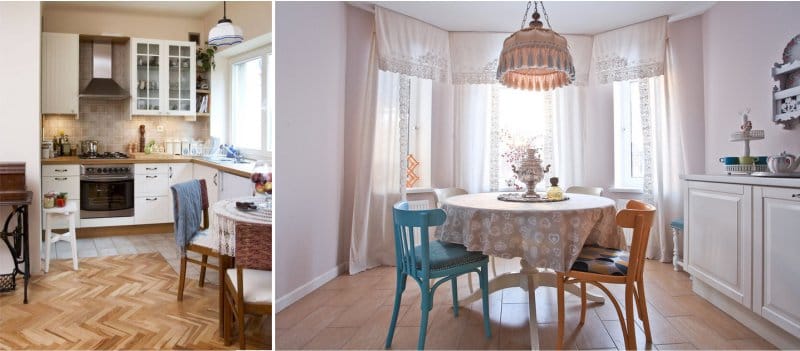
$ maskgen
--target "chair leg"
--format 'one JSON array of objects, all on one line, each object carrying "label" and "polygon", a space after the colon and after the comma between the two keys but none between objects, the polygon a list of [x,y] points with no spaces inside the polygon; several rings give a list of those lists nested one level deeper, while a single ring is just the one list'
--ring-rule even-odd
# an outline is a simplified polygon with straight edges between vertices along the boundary
[{"label": "chair leg", "polygon": [[49,272],[49,267],[51,255],[51,248],[52,244],[51,240],[52,232],[49,221],[49,214],[45,214],[45,243],[46,247],[45,252],[45,267],[44,269],[45,273]]},{"label": "chair leg", "polygon": [[[228,347],[232,342],[232,337],[231,333],[232,325],[232,311],[231,307],[227,301],[225,301],[222,306],[223,310],[223,332],[224,344]],[[223,289],[227,289],[227,288],[223,286]],[[225,294],[227,295],[227,291]]]},{"label": "chair leg", "polygon": [[204,287],[204,284],[206,272],[206,267],[208,259],[208,255],[204,254],[203,253],[201,260],[202,264],[200,268],[199,283],[199,287]]},{"label": "chair leg", "polygon": [[387,337],[385,344],[385,348],[387,349],[391,347],[394,332],[398,316],[402,295],[406,285],[407,275],[401,273],[398,268],[394,306],[392,316]]},{"label": "chair leg", "polygon": [[[458,318],[458,311],[459,307],[458,302],[457,277],[453,277],[451,280],[453,306],[454,316]],[[467,276],[469,277],[469,273]]]},{"label": "chair leg", "polygon": [[237,323],[239,335],[239,347],[244,350],[248,347],[246,347],[245,332],[245,322],[244,305],[244,301],[237,301]]},{"label": "chair leg", "polygon": [[417,350],[423,350],[424,348],[427,330],[429,313],[431,309],[432,305],[432,295],[427,283],[423,285],[426,285],[422,287],[421,300],[421,310],[420,329]]},{"label": "chair leg", "polygon": [[644,328],[647,343],[652,343],[652,339],[647,308],[647,303],[645,297],[644,286],[643,281],[641,278],[637,281],[638,287],[638,296],[637,305]]},{"label": "chair leg", "polygon": [[185,281],[186,273],[186,263],[187,265],[186,257],[184,254],[181,258],[181,262],[179,280],[178,292],[177,297],[178,301],[182,301],[183,297]]},{"label": "chair leg", "polygon": [[69,216],[69,234],[70,238],[69,238],[71,246],[71,250],[73,263],[73,269],[77,271],[78,269],[77,243],[76,218],[76,213],[71,213]]},{"label": "chair leg", "polygon": [[559,350],[563,349],[563,344],[565,324],[565,312],[564,289],[564,283],[565,277],[563,273],[557,272],[556,273],[557,302],[558,308],[558,316],[557,335],[556,348]]},{"label": "chair leg", "polygon": [[635,302],[634,300],[633,291],[634,288],[633,283],[626,284],[625,299],[625,304],[626,314],[625,318],[627,334],[626,343],[626,349],[633,350],[637,348],[636,341],[636,333],[634,319],[635,318],[633,310]]},{"label": "chair leg", "polygon": [[580,283],[581,291],[581,312],[580,325],[584,325],[585,319],[587,308],[587,286],[585,282],[581,281]]},{"label": "chair leg", "polygon": [[488,267],[485,265],[481,267],[481,272],[477,275],[479,275],[479,283],[481,291],[482,297],[483,318],[485,333],[487,338],[491,338],[490,322],[488,288]]}]

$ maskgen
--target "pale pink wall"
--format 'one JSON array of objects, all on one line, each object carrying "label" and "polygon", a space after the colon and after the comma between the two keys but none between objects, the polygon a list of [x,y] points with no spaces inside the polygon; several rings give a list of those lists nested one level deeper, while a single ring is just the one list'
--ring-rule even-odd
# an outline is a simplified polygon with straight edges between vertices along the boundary
[{"label": "pale pink wall", "polygon": [[771,121],[771,95],[774,82],[770,74],[773,64],[781,60],[783,49],[792,37],[800,33],[798,22],[800,14],[800,2],[768,2],[728,3],[722,2],[709,9],[703,16],[702,30],[706,128],[705,133],[705,171],[709,173],[722,173],[718,158],[725,155],[739,156],[744,152],[742,143],[728,142],[729,135],[738,130],[741,122],[738,112],[747,107],[752,108],[751,119],[755,129],[765,129],[765,140],[751,142],[752,155],[773,155],[785,150],[795,154],[800,153],[800,127],[786,131]]},{"label": "pale pink wall", "polygon": [[[275,45],[276,59],[276,81],[279,87],[275,93],[276,105],[275,202],[277,206],[275,213],[275,252],[276,296],[278,300],[317,278],[336,271],[340,261],[339,249],[341,245],[340,217],[344,170],[344,140],[347,37],[347,6],[343,3],[321,3],[279,2],[276,7]],[[309,46],[308,38],[313,38],[313,47]]]},{"label": "pale pink wall", "polygon": [[683,123],[681,127],[685,159],[684,164],[686,174],[704,173],[705,128],[704,107],[702,39],[702,16],[695,16],[690,18],[668,24],[668,35],[672,64],[675,68],[669,77],[673,79],[672,83],[675,88],[670,93],[670,99],[678,103],[670,106],[674,109],[670,113],[673,117],[681,119]]}]

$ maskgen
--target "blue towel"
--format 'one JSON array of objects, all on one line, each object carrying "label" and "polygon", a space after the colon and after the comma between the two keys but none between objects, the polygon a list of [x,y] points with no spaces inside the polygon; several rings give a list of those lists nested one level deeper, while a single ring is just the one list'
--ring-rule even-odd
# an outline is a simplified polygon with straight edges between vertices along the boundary
[{"label": "blue towel", "polygon": [[177,246],[183,255],[185,255],[185,248],[187,243],[191,242],[192,238],[196,235],[200,227],[202,212],[202,203],[200,183],[198,180],[192,180],[187,182],[176,184],[171,187],[174,201],[177,201],[177,206],[174,206],[174,233]]}]

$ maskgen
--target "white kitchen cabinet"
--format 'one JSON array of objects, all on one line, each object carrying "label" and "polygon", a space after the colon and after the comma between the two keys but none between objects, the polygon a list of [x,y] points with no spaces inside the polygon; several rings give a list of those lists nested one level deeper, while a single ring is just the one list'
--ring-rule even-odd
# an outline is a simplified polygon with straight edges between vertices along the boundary
[{"label": "white kitchen cabinet", "polygon": [[195,42],[131,38],[131,115],[159,115],[192,116],[196,114],[195,106],[196,78],[195,53],[196,46]]},{"label": "white kitchen cabinet", "polygon": [[77,116],[79,103],[79,34],[61,33],[53,33],[43,32],[42,36],[41,49],[41,111],[42,115],[51,114],[71,114]]},{"label": "white kitchen cabinet", "polygon": [[219,190],[219,200],[225,200],[240,197],[244,197],[253,195],[254,185],[249,178],[244,177],[220,171],[218,176],[221,178]]},{"label": "white kitchen cabinet", "polygon": [[163,163],[138,163],[134,165],[134,224],[144,224],[167,223],[171,222],[173,217],[171,203],[171,198],[169,194],[169,164]]},{"label": "white kitchen cabinet", "polygon": [[214,168],[198,164],[194,164],[193,175],[194,179],[205,179],[206,183],[208,196],[209,200],[209,204],[212,205],[218,201],[219,197],[219,186],[220,182],[219,175],[220,172]]},{"label": "white kitchen cabinet", "polygon": [[750,308],[752,300],[752,275],[751,267],[752,251],[751,218],[752,208],[751,187],[739,184],[729,184],[705,182],[687,182],[686,195],[686,237],[688,241],[685,247],[687,271],[694,277],[703,281],[737,302]]},{"label": "white kitchen cabinet", "polygon": [[[69,200],[76,200],[80,203],[80,190],[79,165],[42,165],[42,194],[52,192],[59,193],[66,192]],[[62,216],[56,216],[51,223],[51,228],[56,229],[64,229],[68,228],[68,219]],[[80,228],[80,219],[78,215],[76,225]]]},{"label": "white kitchen cabinet", "polygon": [[[169,186],[189,181],[193,179],[193,168],[191,163],[176,163],[174,164],[169,164]],[[174,203],[172,192],[171,190],[168,190],[168,196],[170,203]],[[169,211],[170,221],[174,223],[174,215],[173,211]]]},{"label": "white kitchen cabinet", "polygon": [[754,284],[754,312],[795,336],[800,336],[800,306],[797,302],[797,297],[800,290],[800,282],[797,278],[798,266],[798,255],[797,251],[800,246],[800,189],[769,187],[755,187],[753,196],[754,200],[754,273],[755,280],[764,284]]}]

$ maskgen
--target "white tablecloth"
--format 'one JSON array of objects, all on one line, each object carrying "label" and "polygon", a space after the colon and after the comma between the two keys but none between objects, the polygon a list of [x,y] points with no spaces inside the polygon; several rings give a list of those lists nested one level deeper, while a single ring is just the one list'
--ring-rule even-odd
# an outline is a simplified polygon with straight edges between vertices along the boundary
[{"label": "white tablecloth", "polygon": [[613,200],[604,197],[576,194],[566,194],[570,199],[566,201],[546,203],[526,203],[499,201],[496,197],[501,193],[481,193],[451,197],[444,202],[443,209],[447,214],[447,218],[437,237],[441,240],[465,245],[469,251],[481,251],[488,255],[507,258],[520,257],[526,260],[529,265],[542,268],[548,268],[563,272],[573,264],[584,244],[593,244],[606,247],[626,249],[625,237],[615,224],[616,211]]},{"label": "white tablecloth", "polygon": [[[218,202],[212,205],[210,217],[212,234],[216,237],[219,242],[219,252],[222,254],[235,257],[235,228],[237,223],[243,222],[268,225],[272,223],[272,207],[271,196],[257,196],[255,197],[244,197],[218,201]],[[236,202],[253,202],[258,205],[258,209],[251,211],[242,211],[236,208]]]}]

